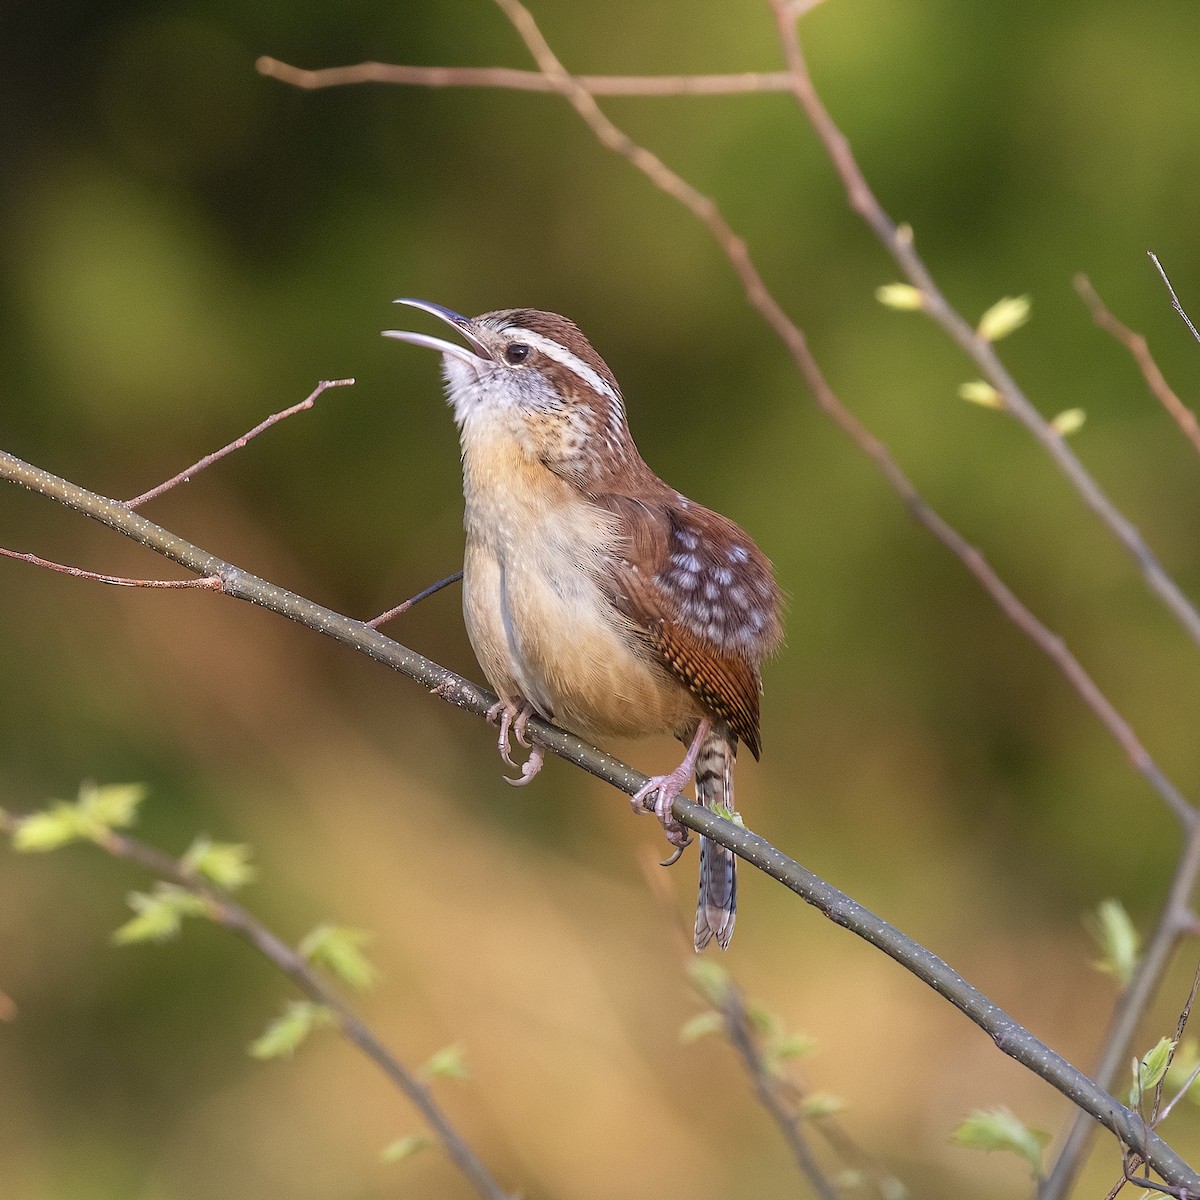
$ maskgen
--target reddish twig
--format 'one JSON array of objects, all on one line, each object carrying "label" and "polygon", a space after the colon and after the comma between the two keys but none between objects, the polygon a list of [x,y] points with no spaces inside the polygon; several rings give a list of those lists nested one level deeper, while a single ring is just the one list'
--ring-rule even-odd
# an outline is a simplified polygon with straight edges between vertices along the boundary
[{"label": "reddish twig", "polygon": [[[542,72],[503,68],[428,67],[365,62],[347,66],[306,70],[263,55],[254,64],[260,74],[305,90],[372,83],[440,88],[488,88],[549,93],[559,90]],[[647,97],[743,94],[785,92],[791,87],[786,72],[747,72],[703,75],[637,76],[579,76],[579,82],[590,92],[601,95]]]},{"label": "reddish twig", "polygon": [[433,584],[397,606],[370,620],[366,624],[373,628],[377,628],[406,612],[417,604],[435,594],[439,591],[463,578],[463,571],[458,571]]},{"label": "reddish twig", "polygon": [[525,42],[537,64],[582,117],[602,144],[630,161],[660,189],[681,203],[700,220],[728,259],[744,289],[747,299],[784,343],[821,409],[874,463],[914,517],[962,562],[1004,612],[1052,661],[1125,752],[1130,761],[1186,827],[1200,820],[1194,808],[1160,769],[1124,717],[1115,708],[1059,636],[1042,623],[997,574],[986,558],[926,502],[884,445],[841,403],[818,365],[800,328],[791,320],[766,285],[745,244],[710,198],[697,190],[652,153],[632,140],[601,111],[592,96],[567,72],[552,51],[528,10],[517,0],[496,0]]},{"label": "reddish twig", "polygon": [[243,448],[249,441],[275,424],[302,411],[310,409],[324,392],[330,388],[354,385],[354,379],[321,381],[305,400],[284,410],[273,414],[242,436],[218,450],[206,456],[173,477],[144,493],[125,502],[127,508],[136,509],[145,503],[158,497],[181,483],[188,482],[197,474],[234,451]]},{"label": "reddish twig", "polygon": [[993,347],[950,305],[914,248],[911,230],[897,227],[875,196],[854,157],[848,141],[830,115],[815,89],[800,45],[795,16],[809,5],[794,6],[783,0],[768,0],[775,17],[795,98],[824,147],[844,187],[851,208],[860,215],[908,279],[922,293],[922,309],[954,340],[1002,396],[1005,408],[1030,431],[1086,503],[1132,557],[1152,591],[1161,599],[1192,639],[1200,645],[1200,614],[1150,549],[1135,526],[1123,515],[1061,436],[1036,409],[1001,362]]},{"label": "reddish twig", "polygon": [[222,582],[218,577],[210,576],[197,579],[167,580],[139,579],[106,575],[50,561],[30,553],[23,553],[0,547],[0,555],[77,578],[116,586],[167,589],[193,589],[222,591]]},{"label": "reddish twig", "polygon": [[1099,297],[1086,275],[1078,273],[1074,280],[1075,289],[1087,306],[1096,324],[1108,333],[1130,353],[1141,372],[1149,390],[1176,422],[1195,450],[1200,454],[1200,426],[1195,415],[1181,400],[1167,382],[1150,351],[1146,338],[1125,325],[1114,316]]}]

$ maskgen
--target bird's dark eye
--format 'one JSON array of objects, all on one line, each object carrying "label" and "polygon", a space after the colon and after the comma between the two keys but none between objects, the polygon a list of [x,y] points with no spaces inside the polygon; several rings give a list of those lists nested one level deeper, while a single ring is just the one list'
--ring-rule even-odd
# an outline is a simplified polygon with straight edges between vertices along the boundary
[{"label": "bird's dark eye", "polygon": [[531,349],[529,345],[518,342],[514,342],[506,347],[504,351],[504,356],[507,362],[514,365],[519,364],[528,358]]}]

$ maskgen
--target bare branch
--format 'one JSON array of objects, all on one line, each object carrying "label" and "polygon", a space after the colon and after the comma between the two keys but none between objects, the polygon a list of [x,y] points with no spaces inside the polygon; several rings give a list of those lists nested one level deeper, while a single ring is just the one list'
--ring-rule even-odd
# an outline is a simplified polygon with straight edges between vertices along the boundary
[{"label": "bare branch", "polygon": [[433,584],[392,609],[385,612],[367,622],[370,627],[377,628],[406,612],[417,604],[463,578],[463,571],[458,571]]},{"label": "bare branch", "polygon": [[[1200,1191],[1200,1176],[1133,1113],[1012,1018],[939,957],[778,850],[760,836],[681,796],[674,801],[673,814],[682,824],[720,844],[783,885],[835,922],[884,952],[951,1003],[988,1034],[1000,1050],[1036,1073],[1147,1159],[1164,1179]],[[104,524],[198,574],[221,578],[223,594],[255,604],[331,637],[420,682],[444,700],[484,717],[496,700],[492,694],[360,622],[344,616],[239,569],[113,501],[0,451],[0,475]],[[647,776],[557,727],[534,717],[527,732],[544,747],[632,796],[646,784]]]},{"label": "bare branch", "polygon": [[[502,68],[429,67],[365,62],[348,66],[306,70],[263,55],[254,64],[260,74],[305,90],[372,83],[437,88],[492,88],[553,94],[560,89],[542,72]],[[786,72],[748,72],[705,75],[636,76],[579,76],[579,81],[588,91],[598,95],[646,97],[720,95],[787,92],[791,82]]]},{"label": "bare branch", "polygon": [[1120,322],[1104,304],[1085,274],[1077,274],[1074,281],[1075,288],[1089,309],[1096,324],[1126,348],[1137,364],[1150,391],[1176,422],[1195,450],[1200,454],[1200,426],[1195,415],[1180,399],[1167,382],[1150,351],[1145,337]]},{"label": "bare branch", "polygon": [[325,390],[337,387],[352,386],[355,381],[351,379],[321,381],[305,400],[284,410],[273,414],[248,432],[220,449],[208,455],[176,475],[143,494],[125,502],[128,508],[135,509],[182,483],[187,482],[197,474],[234,451],[243,448],[249,441],[275,424],[289,417],[312,407]]},{"label": "bare branch", "polygon": [[[364,1053],[416,1107],[463,1175],[485,1200],[514,1200],[493,1180],[484,1165],[417,1077],[389,1050],[347,1003],[332,989],[306,959],[228,895],[195,874],[184,869],[177,860],[151,845],[111,830],[92,838],[93,843],[115,858],[127,860],[205,900],[212,920],[235,933],[289,977],[305,995],[331,1012],[342,1035]],[[11,834],[17,831],[23,819],[0,809],[0,831]]]},{"label": "bare branch", "polygon": [[741,1058],[758,1099],[779,1129],[793,1156],[799,1169],[822,1200],[838,1200],[838,1192],[817,1163],[797,1115],[783,1100],[758,1047],[739,989],[731,983],[723,989],[721,1014],[729,1040]]},{"label": "bare branch", "polygon": [[[1167,1056],[1166,1068],[1168,1071],[1180,1046],[1200,985],[1200,965],[1198,965],[1187,998],[1178,1018],[1172,1045]],[[1161,1110],[1162,1095],[1166,1077],[1165,1072],[1156,1085],[1152,1108],[1152,1122],[1156,1127],[1165,1117],[1166,1113]]]},{"label": "bare branch", "polygon": [[[537,75],[547,86],[527,90],[551,90],[566,97],[600,142],[643,172],[655,186],[682,204],[703,224],[731,264],[750,302],[788,349],[820,408],[875,465],[914,518],[955,555],[1009,618],[1047,655],[1108,731],[1133,765],[1187,828],[1199,819],[1195,809],[1160,769],[1133,730],[1092,679],[1061,638],[1039,620],[996,573],[980,550],[969,543],[925,501],[884,445],[867,430],[836,396],[808,347],[806,337],[770,293],[743,240],[728,223],[713,200],[697,190],[650,151],[633,141],[600,110],[587,86],[591,77],[571,77],[551,50],[527,9],[516,0],[495,0],[522,37],[542,72]],[[829,128],[831,139],[844,141],[813,92],[813,100]],[[861,208],[870,213],[874,199],[868,191]],[[888,224],[898,242],[908,244],[905,235]],[[849,156],[845,171],[857,173],[857,167]],[[793,92],[797,85],[795,74],[788,74]],[[805,0],[795,11],[813,7]],[[275,77],[294,80],[271,69]],[[320,86],[332,86],[335,81],[328,78]]]},{"label": "bare branch", "polygon": [[1200,343],[1200,334],[1184,309],[1168,277],[1157,256],[1152,252],[1147,252],[1150,258],[1168,290],[1172,301],[1172,306],[1185,323],[1195,339]]},{"label": "bare branch", "polygon": [[[920,494],[881,441],[874,437],[841,402],[825,378],[802,333],[770,293],[743,240],[728,223],[713,200],[696,189],[649,151],[632,140],[601,111],[592,96],[564,70],[526,8],[517,0],[495,0],[518,30],[538,65],[583,118],[600,142],[632,163],[660,189],[680,202],[702,222],[731,264],[744,289],[747,299],[784,343],[819,406],[875,465],[914,517],[962,562],[1004,612],[1052,661],[1125,752],[1130,761],[1187,828],[1198,821],[1197,812],[1159,768],[1127,722],[1098,687],[1061,638],[1044,625],[999,576],[978,549],[967,542]],[[824,115],[838,138],[842,136]]]},{"label": "bare branch", "polygon": [[795,16],[786,0],[767,0],[774,13],[796,99],[825,148],[843,184],[852,209],[860,215],[909,280],[923,295],[922,309],[947,332],[1002,396],[1005,408],[1027,428],[1088,505],[1132,557],[1152,591],[1158,595],[1192,639],[1200,645],[1200,614],[1144,541],[1137,529],[1119,510],[1060,435],[1026,397],[988,342],[950,305],[913,246],[911,230],[898,228],[878,201],[857,164],[849,144],[823,104],[812,81],[800,46]]},{"label": "bare branch", "polygon": [[[1200,826],[1193,825],[1189,832],[1171,881],[1157,925],[1129,985],[1118,998],[1096,1067],[1091,1074],[1093,1079],[1104,1088],[1111,1088],[1119,1073],[1125,1069],[1141,1017],[1149,1006],[1166,972],[1180,938],[1189,933],[1193,915],[1190,905],[1200,877]],[[1081,1112],[1076,1117],[1053,1165],[1038,1188],[1038,1200],[1059,1200],[1067,1195],[1096,1127]]]},{"label": "bare branch", "polygon": [[222,590],[220,578],[206,577],[198,579],[170,580],[140,579],[106,575],[50,561],[30,553],[21,553],[0,546],[0,556],[6,557],[77,578],[116,586],[167,589]]}]

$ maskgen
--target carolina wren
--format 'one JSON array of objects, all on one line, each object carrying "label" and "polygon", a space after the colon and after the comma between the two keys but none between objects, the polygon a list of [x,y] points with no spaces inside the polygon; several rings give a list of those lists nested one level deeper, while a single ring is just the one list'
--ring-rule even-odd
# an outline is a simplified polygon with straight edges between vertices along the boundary
[{"label": "carolina wren", "polygon": [[[510,731],[526,747],[525,722],[534,713],[588,739],[670,733],[689,747],[681,765],[668,775],[653,777],[632,800],[636,812],[653,808],[674,846],[686,846],[689,834],[672,816],[671,805],[694,775],[698,801],[711,808],[734,812],[733,767],[739,738],[759,757],[760,664],[781,642],[781,597],[770,563],[739,525],[670,489],[642,460],[629,432],[622,397],[612,372],[577,327],[563,316],[529,309],[502,310],[469,319],[431,302],[400,300],[455,327],[466,346],[421,333],[389,330],[386,335],[441,352],[447,393],[461,437],[466,529],[463,604],[467,633],[485,675],[501,700],[491,715],[499,721],[501,757],[511,766]],[[695,947],[700,951],[714,936],[724,949],[732,936],[736,909],[735,857],[726,849],[702,837]],[[535,744],[515,783],[527,783],[541,766],[542,750]]]}]

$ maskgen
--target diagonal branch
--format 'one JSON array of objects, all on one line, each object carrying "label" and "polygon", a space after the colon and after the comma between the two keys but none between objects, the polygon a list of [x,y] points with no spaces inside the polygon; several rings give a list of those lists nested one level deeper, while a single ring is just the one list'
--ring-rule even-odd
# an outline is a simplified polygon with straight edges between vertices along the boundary
[{"label": "diagonal branch", "polygon": [[[310,999],[331,1011],[342,1035],[363,1052],[414,1105],[441,1142],[454,1163],[485,1200],[514,1200],[498,1184],[416,1075],[391,1053],[356,1012],[331,988],[307,960],[247,910],[204,879],[184,869],[178,861],[152,845],[108,829],[91,840],[111,856],[131,862],[205,900],[212,920],[242,938],[295,983]],[[0,809],[0,832],[15,834],[23,819]]]},{"label": "diagonal branch", "polygon": [[998,575],[979,549],[972,545],[925,501],[883,443],[876,439],[842,403],[825,378],[800,328],[791,320],[766,285],[743,239],[734,231],[713,200],[696,189],[653,154],[632,140],[601,111],[594,98],[568,73],[553,52],[527,9],[517,0],[496,0],[525,42],[538,65],[583,118],[600,142],[632,163],[659,188],[685,206],[705,226],[733,267],[749,301],[785,345],[819,406],[875,465],[908,509],[910,514],[961,561],[1003,611],[1052,661],[1125,752],[1130,761],[1188,829],[1200,819],[1195,809],[1161,770],[1131,728],[1059,636],[1042,623]]},{"label": "diagonal branch", "polygon": [[[835,922],[884,952],[955,1006],[990,1036],[997,1047],[1045,1080],[1139,1154],[1167,1181],[1200,1192],[1200,1175],[1135,1115],[1060,1055],[1050,1049],[936,955],[777,849],[762,837],[681,796],[673,804],[673,815],[684,825],[722,845],[793,892]],[[92,518],[199,575],[219,578],[223,594],[253,603],[331,637],[420,682],[448,702],[484,717],[496,698],[488,692],[369,627],[241,570],[139,515],[120,502],[99,495],[0,451],[0,476]],[[647,782],[645,775],[553,725],[533,718],[527,727],[536,742],[631,796]]]},{"label": "diagonal branch", "polygon": [[[1159,920],[1131,981],[1118,998],[1097,1065],[1090,1075],[1100,1087],[1111,1088],[1119,1073],[1128,1067],[1128,1056],[1142,1016],[1147,1010],[1166,972],[1179,941],[1189,931],[1194,918],[1191,903],[1200,871],[1200,826],[1192,826],[1173,875]],[[1078,1113],[1051,1168],[1037,1190],[1038,1200],[1059,1200],[1068,1195],[1095,1129],[1094,1123]]]},{"label": "diagonal branch", "polygon": [[768,0],[777,24],[794,95],[826,151],[845,188],[851,208],[861,216],[913,286],[922,293],[924,311],[956,342],[1003,398],[1005,406],[1034,436],[1087,504],[1133,558],[1150,588],[1165,604],[1193,640],[1200,644],[1200,614],[1156,557],[1133,524],[1123,515],[1067,444],[1026,397],[988,342],[951,306],[913,246],[911,231],[898,228],[875,196],[854,157],[850,145],[816,92],[800,45],[794,8],[784,0]]},{"label": "diagonal branch", "polygon": [[142,494],[124,503],[131,509],[135,509],[165,493],[181,483],[190,482],[191,478],[234,451],[245,447],[249,441],[277,423],[302,411],[312,408],[318,398],[328,389],[354,385],[354,379],[322,380],[306,399],[284,410],[274,413],[249,431],[225,446],[206,456],[171,478]]},{"label": "diagonal branch", "polygon": [[729,984],[724,988],[720,1012],[728,1039],[741,1059],[753,1086],[756,1097],[779,1129],[800,1171],[809,1181],[821,1200],[838,1200],[838,1191],[820,1168],[798,1116],[783,1101],[755,1039],[742,995],[736,986]]},{"label": "diagonal branch", "polygon": [[1150,392],[1176,422],[1195,450],[1200,454],[1200,426],[1195,415],[1183,402],[1170,386],[1154,359],[1145,337],[1131,329],[1114,316],[1098,295],[1086,275],[1078,273],[1074,280],[1075,289],[1088,308],[1096,324],[1123,346],[1133,358],[1141,373]]},{"label": "diagonal branch", "polygon": [[[522,37],[541,70],[537,73],[492,69],[491,85],[515,75],[522,81],[512,86],[564,95],[604,146],[625,158],[663,192],[680,202],[705,226],[734,269],[749,301],[787,348],[820,408],[874,464],[914,518],[955,555],[1009,618],[1047,655],[1108,731],[1133,765],[1187,828],[1198,819],[1194,808],[1160,769],[1126,720],[1105,696],[1061,638],[1038,619],[997,574],[979,549],[967,542],[920,494],[888,451],[837,398],[808,347],[806,337],[770,293],[743,240],[728,223],[713,200],[696,189],[651,152],[632,140],[599,109],[591,92],[597,77],[571,77],[551,50],[527,9],[515,0],[495,0]],[[473,68],[468,75],[431,76],[429,72],[451,69],[399,67],[375,70],[379,64],[366,64],[380,81],[427,86],[449,86],[453,78],[465,85],[478,82]],[[327,86],[360,80],[344,78],[344,72],[359,68],[334,68],[329,76],[322,72],[298,72],[272,59],[259,59],[259,71],[299,86]],[[529,79],[543,81],[535,88]]]}]

